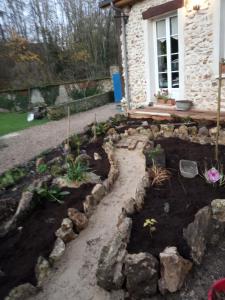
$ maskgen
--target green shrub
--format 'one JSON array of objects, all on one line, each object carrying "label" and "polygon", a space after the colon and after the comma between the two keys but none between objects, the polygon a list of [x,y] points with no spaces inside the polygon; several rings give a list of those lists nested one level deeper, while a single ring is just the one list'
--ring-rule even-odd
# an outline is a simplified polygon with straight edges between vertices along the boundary
[{"label": "green shrub", "polygon": [[69,95],[72,99],[77,100],[92,96],[100,93],[100,91],[98,87],[92,87],[88,88],[79,90],[77,89],[73,89],[69,94]]},{"label": "green shrub", "polygon": [[41,174],[43,174],[47,172],[48,168],[47,164],[43,163],[42,163],[38,165],[37,168],[37,172]]},{"label": "green shrub", "polygon": [[59,86],[48,86],[44,87],[41,87],[39,88],[42,96],[44,98],[45,102],[48,105],[46,106],[51,106],[55,104],[56,98],[58,97],[59,93]]},{"label": "green shrub", "polygon": [[87,166],[82,164],[79,162],[75,163],[74,161],[69,159],[68,161],[67,159],[67,180],[72,182],[75,181],[81,182],[82,181],[86,179],[86,175],[88,171],[88,167]]},{"label": "green shrub", "polygon": [[0,189],[7,188],[14,185],[21,179],[26,175],[24,169],[18,168],[16,168],[5,172],[4,174],[0,176]]},{"label": "green shrub", "polygon": [[14,110],[15,106],[15,105],[14,101],[7,98],[8,97],[4,95],[0,95],[0,108],[6,109],[11,111]]}]

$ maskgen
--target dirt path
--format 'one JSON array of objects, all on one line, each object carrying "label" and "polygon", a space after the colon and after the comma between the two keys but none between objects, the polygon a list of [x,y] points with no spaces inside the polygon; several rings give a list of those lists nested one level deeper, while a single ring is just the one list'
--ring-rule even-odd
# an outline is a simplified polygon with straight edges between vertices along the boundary
[{"label": "dirt path", "polygon": [[[63,119],[59,121],[53,121],[46,124],[34,127],[9,135],[4,138],[0,138],[0,174],[9,169],[19,164],[22,164],[36,156],[45,150],[50,148],[55,147],[59,144],[66,138],[67,132],[67,119]],[[88,124],[94,121],[95,115],[96,114],[97,121],[104,121],[119,112],[116,109],[115,104],[109,104],[104,106],[91,110],[77,114],[71,116],[71,133],[77,133],[82,132],[83,128]]]},{"label": "dirt path", "polygon": [[123,299],[115,295],[111,295],[96,285],[96,271],[98,259],[102,248],[111,238],[113,234],[117,229],[116,225],[125,200],[134,196],[138,182],[145,175],[145,159],[140,148],[133,151],[129,151],[125,149],[116,149],[116,157],[119,162],[120,175],[115,184],[111,193],[106,196],[98,206],[96,211],[90,220],[89,226],[86,230],[82,231],[78,239],[70,243],[66,251],[65,255],[61,261],[55,274],[53,274],[50,280],[46,285],[43,292],[39,293],[36,297],[32,297],[32,300],[110,300],[114,300]]}]

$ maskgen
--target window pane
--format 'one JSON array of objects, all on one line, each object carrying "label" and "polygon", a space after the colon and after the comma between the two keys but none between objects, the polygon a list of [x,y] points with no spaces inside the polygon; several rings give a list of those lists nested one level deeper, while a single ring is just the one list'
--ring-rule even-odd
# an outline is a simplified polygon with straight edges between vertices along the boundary
[{"label": "window pane", "polygon": [[172,74],[172,88],[179,88],[179,72],[175,72],[173,73]]},{"label": "window pane", "polygon": [[166,39],[162,39],[157,41],[158,47],[158,55],[166,55],[167,53],[167,48]]},{"label": "window pane", "polygon": [[159,88],[168,88],[168,82],[167,73],[162,73],[164,74],[159,74]]},{"label": "window pane", "polygon": [[158,40],[160,38],[165,38],[166,36],[166,25],[165,20],[160,20],[162,21],[158,21],[156,24],[157,28],[157,36]]},{"label": "window pane", "polygon": [[174,54],[176,55],[171,55],[171,70],[174,71],[179,71],[179,58],[178,54]]},{"label": "window pane", "polygon": [[158,60],[158,68],[159,72],[167,72],[167,57],[165,56],[161,56],[163,57],[159,57]]},{"label": "window pane", "polygon": [[171,37],[171,53],[178,53],[179,52],[178,45],[178,36],[173,36],[175,37]]},{"label": "window pane", "polygon": [[170,18],[170,34],[173,35],[177,35],[178,33],[178,20],[177,16]]}]

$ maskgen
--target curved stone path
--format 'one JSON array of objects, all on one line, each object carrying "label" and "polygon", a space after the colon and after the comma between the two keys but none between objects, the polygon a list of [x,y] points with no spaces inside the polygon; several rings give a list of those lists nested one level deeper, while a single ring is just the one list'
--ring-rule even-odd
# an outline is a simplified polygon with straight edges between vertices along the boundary
[{"label": "curved stone path", "polygon": [[[55,147],[65,140],[67,135],[68,121],[65,117],[64,119],[57,121],[52,121],[42,125],[29,128],[0,138],[0,174],[9,169],[19,164],[23,164],[47,149]],[[116,109],[116,105],[114,104],[109,104],[87,111],[72,115],[70,122],[71,134],[82,132],[84,127],[95,120],[95,115],[98,122],[105,121],[112,116],[120,112]]]},{"label": "curved stone path", "polygon": [[119,163],[120,174],[111,191],[108,195],[104,197],[94,213],[90,219],[88,227],[80,233],[79,237],[74,241],[68,244],[65,254],[57,266],[57,270],[54,271],[45,285],[42,292],[32,297],[32,300],[123,300],[122,294],[118,291],[111,294],[98,287],[96,283],[96,272],[98,260],[102,247],[110,240],[117,229],[118,218],[120,214],[125,201],[131,197],[134,197],[138,182],[142,179],[145,174],[145,159],[142,151],[144,143],[139,142],[135,150],[130,151],[126,149],[115,149],[115,157]]}]

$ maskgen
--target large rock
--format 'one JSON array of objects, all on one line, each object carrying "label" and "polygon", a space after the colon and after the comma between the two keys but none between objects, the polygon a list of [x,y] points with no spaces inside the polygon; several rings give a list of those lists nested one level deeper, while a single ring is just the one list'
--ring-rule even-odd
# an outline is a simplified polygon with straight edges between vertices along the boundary
[{"label": "large rock", "polygon": [[38,285],[39,286],[41,286],[46,278],[49,276],[50,272],[50,267],[49,263],[46,259],[41,256],[38,259],[35,269],[35,273]]},{"label": "large rock", "polygon": [[214,219],[220,222],[224,223],[225,221],[225,199],[216,199],[211,202],[211,206],[212,210],[213,218]]},{"label": "large rock", "polygon": [[208,136],[209,134],[209,129],[208,131],[207,127],[204,126],[199,128],[198,135],[203,136]]},{"label": "large rock", "polygon": [[183,285],[183,284],[188,273],[191,269],[192,267],[192,263],[188,260],[187,260],[180,256],[178,252],[176,247],[168,247],[161,253],[160,254],[160,268],[161,278],[159,281],[159,288],[161,293],[163,294],[167,291],[171,292],[172,293],[177,291],[180,290]]},{"label": "large rock", "polygon": [[29,283],[25,283],[25,284],[20,285],[12,289],[8,296],[4,299],[7,300],[23,300],[27,298],[36,294],[37,290],[38,289]]},{"label": "large rock", "polygon": [[55,234],[56,236],[57,237],[63,240],[63,242],[67,243],[75,239],[78,236],[74,233],[73,228],[73,222],[68,218],[64,218],[66,219],[63,219],[61,226],[56,232]]},{"label": "large rock", "polygon": [[96,203],[99,203],[104,196],[105,196],[106,192],[105,187],[101,184],[96,184],[93,189],[92,191],[92,195],[96,201]]},{"label": "large rock", "polygon": [[169,138],[173,136],[174,129],[174,125],[166,125],[162,124],[161,126],[160,124],[161,132],[163,133],[164,137]]},{"label": "large rock", "polygon": [[117,290],[122,288],[124,282],[123,265],[125,259],[126,253],[127,243],[129,239],[131,230],[132,222],[130,218],[125,218],[118,228],[118,231],[111,241],[107,245],[102,248],[99,260],[96,274],[97,278],[97,284],[101,287],[107,290],[113,290],[113,289]]},{"label": "large rock", "polygon": [[198,211],[198,212],[195,216],[195,218],[193,222],[189,224],[187,228],[183,230],[183,235],[191,251],[191,255],[193,260],[196,264],[200,264],[204,255],[206,249],[206,245],[209,239],[209,236],[212,219],[212,212],[210,207],[207,206]]},{"label": "large rock", "polygon": [[50,254],[49,259],[51,263],[53,263],[57,261],[61,258],[65,251],[65,244],[62,239],[58,238],[57,238],[54,245],[52,252]]},{"label": "large rock", "polygon": [[153,295],[157,292],[158,276],[159,272],[158,267],[159,269],[159,263],[155,257],[148,253],[140,253],[138,254],[129,254],[126,256],[125,263],[126,289],[127,288],[129,295],[132,299],[140,299],[149,297]]},{"label": "large rock", "polygon": [[85,214],[78,211],[77,209],[73,208],[69,208],[68,211],[68,217],[71,219],[77,230],[79,232],[86,228],[88,224],[88,219]]}]

